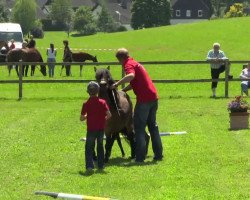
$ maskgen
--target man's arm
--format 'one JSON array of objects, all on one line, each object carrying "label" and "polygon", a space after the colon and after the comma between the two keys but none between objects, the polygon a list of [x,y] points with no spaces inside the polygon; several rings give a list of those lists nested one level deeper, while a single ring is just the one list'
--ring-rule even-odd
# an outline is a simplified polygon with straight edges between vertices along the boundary
[{"label": "man's arm", "polygon": [[120,80],[111,86],[111,89],[114,89],[120,85],[131,82],[135,77],[134,73],[129,73],[131,74],[128,74],[125,76]]},{"label": "man's arm", "polygon": [[126,92],[132,89],[132,86],[130,84],[128,85],[124,88],[123,87],[122,91]]},{"label": "man's arm", "polygon": [[105,119],[107,120],[111,118],[112,116],[111,112],[108,110],[106,113],[106,115]]}]

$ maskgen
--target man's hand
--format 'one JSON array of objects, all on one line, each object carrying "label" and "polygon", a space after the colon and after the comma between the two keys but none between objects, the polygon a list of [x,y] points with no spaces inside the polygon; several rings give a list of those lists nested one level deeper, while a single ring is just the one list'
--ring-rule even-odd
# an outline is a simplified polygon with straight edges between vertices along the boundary
[{"label": "man's hand", "polygon": [[115,83],[109,88],[112,90],[117,88],[118,87],[117,83]]}]

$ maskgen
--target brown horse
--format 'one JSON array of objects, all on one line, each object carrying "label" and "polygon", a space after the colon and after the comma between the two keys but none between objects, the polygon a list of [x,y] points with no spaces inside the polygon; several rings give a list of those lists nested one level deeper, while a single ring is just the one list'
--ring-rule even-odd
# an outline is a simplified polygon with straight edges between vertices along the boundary
[{"label": "brown horse", "polygon": [[[84,62],[88,60],[94,62],[98,62],[97,57],[84,52],[74,52],[76,53],[72,53],[71,56],[72,57],[66,57],[69,59],[71,60],[64,60],[64,62]],[[82,78],[82,73],[83,65],[80,65],[80,75]],[[61,73],[59,74],[62,74],[62,71],[65,66],[63,65],[61,69]]]},{"label": "brown horse", "polygon": [[107,138],[105,148],[105,162],[109,162],[108,161],[110,157],[112,148],[114,141],[121,132],[130,143],[131,149],[131,157],[134,158],[135,156],[135,137],[133,123],[133,108],[132,103],[129,96],[123,91],[111,90],[110,87],[115,81],[113,80],[111,75],[109,69],[95,69],[96,75],[95,74],[96,80],[100,86],[99,97],[105,99],[110,109],[112,116],[107,122],[105,126],[105,134]]},{"label": "brown horse", "polygon": [[[35,48],[27,48],[25,49],[16,49],[10,50],[7,54],[6,62],[18,62],[20,61],[25,62],[43,62],[43,61],[42,57],[39,51]],[[43,75],[46,76],[46,66],[44,65],[40,65],[40,70]],[[31,76],[34,75],[35,69],[35,67],[32,67],[31,70]],[[27,74],[28,68],[25,73]],[[10,70],[12,69],[9,69],[9,73],[10,75]],[[17,70],[17,74],[19,74],[18,72]]]}]

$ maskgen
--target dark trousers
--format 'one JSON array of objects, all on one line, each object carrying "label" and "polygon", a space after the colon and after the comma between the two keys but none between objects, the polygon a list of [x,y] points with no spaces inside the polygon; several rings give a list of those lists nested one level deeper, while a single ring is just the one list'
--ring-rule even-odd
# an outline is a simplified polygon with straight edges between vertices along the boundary
[{"label": "dark trousers", "polygon": [[[219,79],[219,75],[225,71],[225,65],[221,65],[220,68],[216,69],[211,69],[211,75],[212,79]],[[212,82],[211,88],[214,89],[212,88],[217,88],[218,82],[219,81],[212,81]]]},{"label": "dark trousers", "polygon": [[104,167],[104,152],[103,143],[104,131],[88,131],[87,134],[86,142],[85,147],[85,153],[86,169],[90,168],[94,168],[93,157],[95,145],[96,140],[97,142],[97,156],[98,168],[101,169]]},{"label": "dark trousers", "polygon": [[136,161],[140,162],[144,161],[147,151],[146,145],[145,130],[146,126],[148,126],[148,128],[151,138],[152,142],[152,146],[154,154],[154,159],[162,159],[163,155],[162,156],[163,149],[161,139],[159,133],[158,126],[156,122],[156,114],[158,107],[158,100],[155,101],[147,103],[137,103],[135,107],[134,116],[134,124],[136,139]]},{"label": "dark trousers", "polygon": [[66,76],[70,76],[71,75],[70,70],[71,72],[71,65],[66,65]]}]

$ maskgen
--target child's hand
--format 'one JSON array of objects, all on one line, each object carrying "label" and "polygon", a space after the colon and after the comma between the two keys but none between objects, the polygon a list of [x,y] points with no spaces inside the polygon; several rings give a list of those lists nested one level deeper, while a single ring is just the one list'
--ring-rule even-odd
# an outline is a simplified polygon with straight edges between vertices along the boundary
[{"label": "child's hand", "polygon": [[80,116],[80,121],[85,121],[87,117],[87,114],[83,115]]}]

